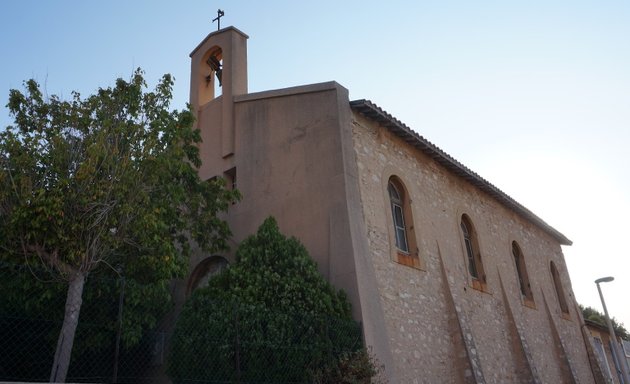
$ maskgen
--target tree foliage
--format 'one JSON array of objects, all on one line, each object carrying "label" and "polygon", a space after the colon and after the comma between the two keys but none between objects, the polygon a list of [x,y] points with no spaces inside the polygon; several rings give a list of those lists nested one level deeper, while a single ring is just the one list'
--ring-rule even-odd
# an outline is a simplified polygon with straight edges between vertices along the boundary
[{"label": "tree foliage", "polygon": [[[580,305],[584,319],[591,321],[600,325],[604,327],[608,326],[606,322],[605,315],[590,306],[586,307],[582,305]],[[622,338],[626,340],[630,340],[630,335],[622,323],[620,323],[614,318],[612,318],[611,321],[614,330],[617,336]]]},{"label": "tree foliage", "polygon": [[[344,293],[335,289],[319,273],[315,263],[297,239],[287,238],[280,233],[275,219],[269,217],[253,235],[242,242],[237,251],[235,263],[209,281],[208,286],[195,291],[187,303],[177,323],[168,371],[176,383],[190,380],[240,382],[308,382],[318,377],[323,383],[327,373],[339,372],[338,367],[345,367],[350,360],[356,361],[354,353],[362,348],[360,326],[351,318],[351,306]],[[376,374],[376,370],[355,369],[351,372]],[[352,381],[369,383],[370,377]],[[338,363],[343,356],[345,363]],[[325,367],[337,367],[324,371]]]},{"label": "tree foliage", "polygon": [[[129,81],[118,79],[114,87],[104,88],[85,98],[74,92],[68,102],[56,96],[44,97],[38,84],[32,80],[25,82],[25,92],[11,89],[8,106],[15,123],[0,134],[0,259],[47,268],[52,278],[68,282],[64,320],[55,359],[56,371],[63,370],[58,360],[68,360],[82,302],[83,287],[89,274],[101,271],[121,273],[134,282],[126,298],[140,308],[145,303],[168,302],[167,281],[184,273],[192,239],[205,250],[214,251],[225,248],[230,229],[216,216],[236,197],[235,192],[226,191],[220,182],[204,182],[199,179],[196,168],[200,165],[198,145],[201,141],[199,131],[193,129],[193,115],[190,110],[169,111],[173,79],[166,74],[153,91],[147,91],[142,70],[137,70]],[[150,310],[144,312],[130,310],[126,320],[134,324],[124,336],[129,340],[137,339],[139,328],[156,321]]]},{"label": "tree foliage", "polygon": [[387,381],[381,377],[384,370],[384,366],[380,364],[368,349],[363,348],[359,350],[351,352],[345,352],[333,363],[325,366],[315,372],[313,379],[313,384],[385,384]]}]

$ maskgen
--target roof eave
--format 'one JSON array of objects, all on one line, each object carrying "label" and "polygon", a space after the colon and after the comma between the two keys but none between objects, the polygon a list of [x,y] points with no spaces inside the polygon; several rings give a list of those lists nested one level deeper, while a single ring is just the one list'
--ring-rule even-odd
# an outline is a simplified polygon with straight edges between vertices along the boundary
[{"label": "roof eave", "polygon": [[459,162],[435,145],[411,129],[403,123],[367,99],[350,101],[351,108],[364,116],[377,122],[405,141],[433,159],[448,170],[489,195],[501,204],[528,220],[550,235],[562,245],[572,245],[572,241],[529,210],[483,178]]}]

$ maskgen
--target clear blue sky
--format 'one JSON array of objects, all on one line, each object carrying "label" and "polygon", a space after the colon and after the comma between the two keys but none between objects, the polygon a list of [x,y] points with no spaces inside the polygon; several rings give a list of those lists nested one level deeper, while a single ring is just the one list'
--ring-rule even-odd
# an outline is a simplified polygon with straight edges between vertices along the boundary
[{"label": "clear blue sky", "polygon": [[[210,24],[218,8],[225,10],[222,26],[233,25],[249,35],[249,91],[257,91],[334,80],[348,88],[352,99],[369,98],[536,213],[574,241],[574,246],[563,248],[578,302],[601,309],[594,279],[613,274],[616,280],[603,286],[610,312],[629,327],[630,249],[626,243],[630,232],[630,130],[630,2],[624,1],[383,1],[180,1],[4,1],[0,15],[0,104],[5,105],[9,88],[19,88],[24,79],[34,78],[44,85],[48,93],[69,96],[72,89],[88,94],[120,77],[128,78],[136,66],[144,68],[152,85],[167,71],[176,77],[174,106],[181,108],[188,98],[190,64],[188,54],[216,25]],[[10,123],[7,109],[0,109],[0,128]]]}]

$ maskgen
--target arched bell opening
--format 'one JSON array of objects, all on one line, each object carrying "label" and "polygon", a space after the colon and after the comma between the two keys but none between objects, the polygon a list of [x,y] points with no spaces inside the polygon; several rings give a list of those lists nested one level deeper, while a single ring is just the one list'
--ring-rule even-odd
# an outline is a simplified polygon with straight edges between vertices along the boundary
[{"label": "arched bell opening", "polygon": [[202,105],[222,95],[223,59],[223,50],[218,46],[214,46],[203,56],[202,60],[200,73],[199,100],[199,104]]}]

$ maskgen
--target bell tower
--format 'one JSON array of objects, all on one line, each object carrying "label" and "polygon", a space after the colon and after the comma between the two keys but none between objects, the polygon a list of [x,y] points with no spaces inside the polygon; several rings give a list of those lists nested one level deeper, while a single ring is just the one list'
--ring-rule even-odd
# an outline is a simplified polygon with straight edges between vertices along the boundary
[{"label": "bell tower", "polygon": [[[197,126],[202,132],[202,162],[215,162],[221,158],[226,159],[234,155],[235,148],[234,105],[234,96],[248,93],[247,76],[247,42],[248,36],[234,27],[229,27],[210,33],[191,53],[191,68],[190,103],[197,117]],[[219,150],[219,159],[215,159],[216,154],[211,154],[212,158],[208,158],[206,138],[220,139],[220,148],[212,148],[212,152]]]}]

